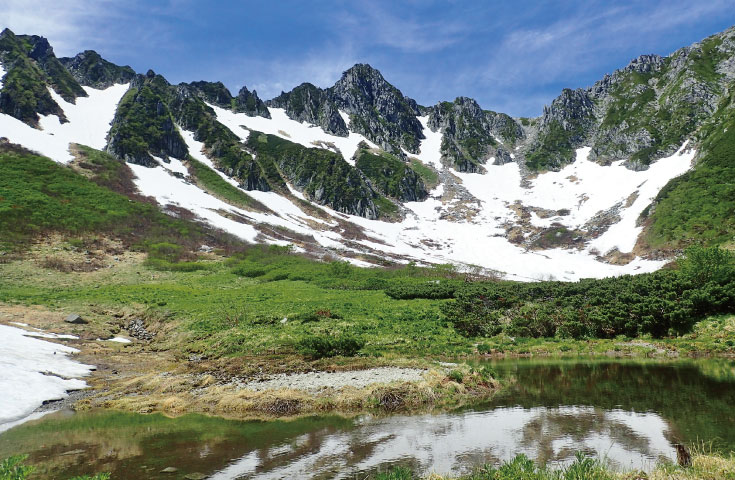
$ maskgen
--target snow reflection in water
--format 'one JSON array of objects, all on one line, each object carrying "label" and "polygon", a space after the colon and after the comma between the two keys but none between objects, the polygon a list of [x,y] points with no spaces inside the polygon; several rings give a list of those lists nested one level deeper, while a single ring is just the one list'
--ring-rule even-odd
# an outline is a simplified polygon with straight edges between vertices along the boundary
[{"label": "snow reflection in water", "polygon": [[459,473],[468,466],[486,462],[497,463],[522,452],[541,463],[563,463],[571,461],[577,451],[605,458],[618,468],[627,469],[638,468],[647,469],[659,460],[675,458],[675,452],[668,437],[669,427],[658,414],[571,406],[556,408],[497,408],[486,412],[378,418],[364,417],[358,421],[358,427],[351,431],[315,433],[305,434],[289,444],[251,452],[210,478],[218,480],[245,478],[268,479],[293,478],[352,478],[356,473],[375,470],[396,463],[409,463],[422,472]]}]

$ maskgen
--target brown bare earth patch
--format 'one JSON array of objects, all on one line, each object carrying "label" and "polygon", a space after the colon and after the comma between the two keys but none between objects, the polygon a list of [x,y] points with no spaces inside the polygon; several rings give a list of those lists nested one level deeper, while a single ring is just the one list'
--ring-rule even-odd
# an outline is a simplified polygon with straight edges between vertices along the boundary
[{"label": "brown bare earth patch", "polygon": [[41,268],[67,273],[74,272],[91,272],[130,263],[142,261],[144,254],[127,250],[121,241],[100,235],[86,235],[71,238],[60,234],[48,234],[31,246],[24,256]]},{"label": "brown bare earth patch", "polygon": [[627,265],[636,258],[635,254],[631,252],[625,253],[621,252],[616,248],[611,250],[602,256],[598,256],[597,259],[613,265]]}]

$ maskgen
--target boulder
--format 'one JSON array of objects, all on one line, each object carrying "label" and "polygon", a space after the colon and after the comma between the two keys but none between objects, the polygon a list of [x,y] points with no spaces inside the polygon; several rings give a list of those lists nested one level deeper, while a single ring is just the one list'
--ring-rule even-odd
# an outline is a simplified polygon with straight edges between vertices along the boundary
[{"label": "boulder", "polygon": [[66,317],[65,322],[73,324],[86,324],[89,323],[80,316],[81,315],[76,314],[71,314]]}]

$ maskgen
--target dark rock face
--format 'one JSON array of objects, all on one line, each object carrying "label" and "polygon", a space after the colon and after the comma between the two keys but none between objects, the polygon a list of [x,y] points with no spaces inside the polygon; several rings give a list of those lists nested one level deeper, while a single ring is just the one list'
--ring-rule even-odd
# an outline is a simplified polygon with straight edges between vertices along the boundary
[{"label": "dark rock face", "polygon": [[277,97],[266,102],[267,105],[276,108],[283,108],[291,119],[301,122],[306,122],[320,127],[327,133],[338,136],[348,136],[348,129],[335,104],[329,97],[327,92],[309,83],[304,83],[287,93],[283,92]]},{"label": "dark rock face", "polygon": [[33,127],[37,127],[41,115],[57,115],[62,123],[67,121],[62,109],[51,96],[47,87],[50,86],[66,100],[72,102],[78,96],[86,96],[86,92],[77,84],[59,63],[47,41],[41,37],[17,36],[7,28],[0,33],[0,59],[6,72],[0,92],[0,111],[24,122]]},{"label": "dark rock face", "polygon": [[266,118],[271,118],[270,113],[267,107],[264,103],[258,96],[255,90],[251,92],[244,86],[243,86],[235,99],[233,110],[237,112],[244,113],[249,116],[260,116]]},{"label": "dark rock face", "polygon": [[583,131],[587,125],[591,124],[594,118],[594,105],[588,93],[581,89],[572,90],[570,89],[564,89],[559,97],[553,100],[551,106],[545,106],[541,120],[540,127],[542,130],[555,123],[560,124],[565,131],[574,131],[572,142],[582,140],[583,136],[578,130]]},{"label": "dark rock face", "polygon": [[523,139],[525,135],[521,126],[508,115],[482,110],[475,100],[467,97],[458,97],[453,103],[441,102],[427,109],[429,128],[433,131],[442,130],[443,134],[441,149],[442,156],[460,171],[471,172],[478,172],[489,157],[495,157],[495,163],[503,164],[512,160],[507,151],[500,145],[501,140],[511,146],[517,141]]},{"label": "dark rock face", "polygon": [[159,156],[166,162],[169,156],[181,159],[187,158],[188,149],[177,129],[167,104],[170,95],[171,85],[161,76],[149,70],[145,76],[139,75],[135,77],[129,90],[119,104],[108,137],[107,151],[126,161],[150,167],[158,165],[151,155]]},{"label": "dark rock face", "polygon": [[360,171],[345,161],[341,154],[319,148],[308,148],[273,135],[267,135],[257,132],[251,132],[246,144],[254,153],[264,171],[283,176],[294,188],[304,193],[306,197],[317,203],[328,206],[339,212],[375,219],[383,214],[375,201],[380,197],[365,180]]},{"label": "dark rock face", "polygon": [[29,36],[19,36],[19,38],[27,42],[32,46],[28,56],[35,61],[48,76],[48,83],[65,101],[73,103],[77,97],[86,97],[87,93],[83,89],[55,56],[53,49],[46,38],[33,35]]},{"label": "dark rock face", "polygon": [[209,156],[219,170],[240,181],[240,187],[249,190],[270,191],[271,187],[257,161],[245,151],[238,138],[226,127],[217,121],[215,111],[204,102],[209,99],[211,103],[227,104],[228,91],[222,83],[196,82],[192,84],[180,84],[173,88],[173,92],[169,96],[168,106],[175,121],[182,129],[194,132],[194,139],[204,144]]},{"label": "dark rock face", "polygon": [[368,149],[366,144],[362,143],[355,157],[355,166],[369,179],[371,186],[386,196],[394,198],[402,202],[415,201],[422,201],[428,197],[428,192],[424,183],[420,176],[402,160],[391,154],[380,152],[372,152]]},{"label": "dark rock face", "polygon": [[78,54],[74,57],[63,57],[59,59],[61,63],[71,74],[79,84],[98,89],[104,89],[116,84],[122,84],[131,82],[137,73],[129,66],[119,66],[104,59],[96,52],[92,50],[87,50]]},{"label": "dark rock face", "polygon": [[224,108],[232,108],[233,104],[233,98],[230,92],[222,82],[195,81],[187,85],[194,91],[204,100],[209,103]]},{"label": "dark rock face", "polygon": [[335,104],[350,115],[350,128],[354,131],[362,134],[388,152],[401,154],[401,147],[412,153],[418,153],[420,142],[424,137],[422,126],[416,117],[419,113],[419,108],[415,101],[405,96],[397,89],[385,80],[379,71],[366,64],[357,64],[345,72],[340,80],[327,91]]},{"label": "dark rock face", "polygon": [[551,106],[545,106],[539,124],[538,137],[532,145],[526,155],[526,164],[533,169],[544,169],[557,170],[575,159],[575,148],[581,147],[596,121],[594,104],[587,91],[580,89],[575,90],[564,89],[561,95],[552,101]]}]

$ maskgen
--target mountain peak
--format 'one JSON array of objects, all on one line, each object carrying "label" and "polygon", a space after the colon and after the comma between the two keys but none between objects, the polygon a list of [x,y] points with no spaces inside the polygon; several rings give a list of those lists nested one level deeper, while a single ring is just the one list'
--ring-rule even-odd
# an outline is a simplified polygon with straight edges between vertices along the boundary
[{"label": "mountain peak", "polygon": [[349,70],[344,71],[342,77],[350,75],[363,76],[377,76],[384,80],[381,72],[377,69],[366,63],[358,63],[347,69]]},{"label": "mountain peak", "polygon": [[420,141],[423,137],[423,128],[417,118],[419,111],[418,105],[414,100],[404,96],[398,89],[388,82],[378,70],[367,64],[357,64],[343,73],[342,77],[328,91],[330,96],[339,108],[347,112],[355,121],[351,125],[357,132],[363,134],[388,152],[402,154],[401,148],[413,153],[418,153]]}]

